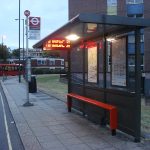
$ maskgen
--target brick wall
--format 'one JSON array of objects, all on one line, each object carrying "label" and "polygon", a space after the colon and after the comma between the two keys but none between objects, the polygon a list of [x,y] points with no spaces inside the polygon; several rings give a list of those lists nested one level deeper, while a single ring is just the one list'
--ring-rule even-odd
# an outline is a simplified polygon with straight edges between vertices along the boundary
[{"label": "brick wall", "polygon": [[104,14],[107,12],[106,5],[107,7],[107,1],[105,0],[71,0],[67,1],[69,2],[69,17],[68,15],[69,19],[70,19],[77,15],[77,14],[85,12],[101,13]]},{"label": "brick wall", "polygon": [[117,4],[118,2],[117,7],[117,14],[120,16],[126,16],[126,0],[117,0]]}]

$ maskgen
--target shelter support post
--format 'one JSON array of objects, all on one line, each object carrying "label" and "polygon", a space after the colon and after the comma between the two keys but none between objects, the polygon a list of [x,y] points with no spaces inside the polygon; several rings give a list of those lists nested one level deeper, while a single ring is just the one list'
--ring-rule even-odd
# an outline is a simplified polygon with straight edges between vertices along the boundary
[{"label": "shelter support post", "polygon": [[141,130],[141,58],[140,43],[140,30],[138,27],[135,31],[135,85],[136,99],[135,108],[137,111],[135,112],[137,112],[135,116],[136,117],[135,120],[135,142],[140,142]]},{"label": "shelter support post", "polygon": [[70,54],[71,56],[70,48],[67,52],[67,56],[68,66],[68,70],[67,74],[68,78],[68,93],[72,92],[71,91],[71,58]]}]

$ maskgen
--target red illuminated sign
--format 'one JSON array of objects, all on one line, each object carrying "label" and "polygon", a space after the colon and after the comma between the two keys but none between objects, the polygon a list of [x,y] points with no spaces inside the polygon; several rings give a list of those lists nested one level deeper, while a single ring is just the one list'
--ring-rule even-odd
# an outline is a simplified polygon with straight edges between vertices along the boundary
[{"label": "red illuminated sign", "polygon": [[85,44],[85,48],[90,48],[98,46],[97,45],[97,43],[93,41],[87,41],[89,42],[85,42],[85,43],[80,45],[80,49],[83,49],[84,48],[84,44]]},{"label": "red illuminated sign", "polygon": [[[84,48],[84,44],[86,49],[94,47],[97,47],[97,42],[93,41],[87,41],[89,42],[85,42],[79,45],[81,46],[78,48],[83,49]],[[103,48],[103,44],[101,40],[99,43],[99,48],[102,49]]]},{"label": "red illuminated sign", "polygon": [[48,41],[44,43],[43,48],[43,50],[61,50],[70,49],[71,47],[71,42],[69,40],[63,39],[51,39],[53,40],[48,40]]}]

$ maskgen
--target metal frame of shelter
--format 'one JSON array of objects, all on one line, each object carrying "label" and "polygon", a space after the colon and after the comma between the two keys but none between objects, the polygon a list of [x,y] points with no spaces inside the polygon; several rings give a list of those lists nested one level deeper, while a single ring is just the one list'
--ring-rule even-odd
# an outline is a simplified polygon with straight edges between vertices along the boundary
[{"label": "metal frame of shelter", "polygon": [[[72,48],[68,52],[68,60],[69,64],[68,75],[69,78],[68,83],[68,93],[72,92],[84,96],[91,98],[116,106],[118,110],[118,129],[128,134],[133,136],[136,142],[140,142],[141,130],[141,71],[140,36],[141,32],[139,31],[143,28],[150,27],[150,20],[141,18],[132,18],[117,16],[112,16],[104,15],[97,13],[92,14],[90,13],[84,13],[80,14],[72,19],[66,24],[37,43],[32,47],[37,48],[43,48],[43,43],[50,39],[57,38],[64,38],[68,35],[72,33],[79,35],[80,39],[72,43]],[[109,124],[109,115],[106,111],[84,103],[79,101],[73,101],[73,107],[76,109],[81,111],[86,114],[87,118],[97,123],[105,124]],[[129,32],[135,32],[135,45],[134,66],[135,64],[134,72],[131,77],[129,67],[128,52],[128,48],[127,44],[129,40],[128,35]],[[115,41],[106,41],[110,38],[115,38]],[[91,65],[95,61],[96,63]],[[91,57],[93,54],[93,58]]]}]

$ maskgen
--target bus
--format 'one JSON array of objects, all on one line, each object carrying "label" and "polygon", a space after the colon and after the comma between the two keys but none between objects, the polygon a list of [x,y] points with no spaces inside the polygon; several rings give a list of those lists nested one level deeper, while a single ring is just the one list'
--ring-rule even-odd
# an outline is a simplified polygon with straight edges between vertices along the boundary
[{"label": "bus", "polygon": [[23,65],[22,64],[18,65],[20,64],[0,64],[0,76],[14,76],[19,75],[19,71],[21,75],[22,74],[24,73]]}]

